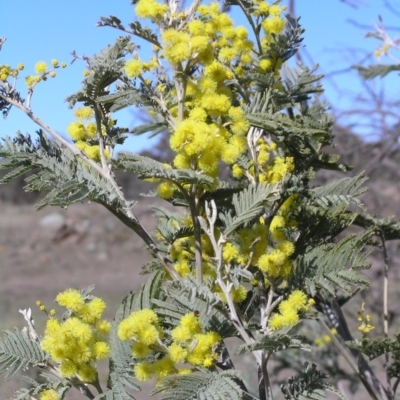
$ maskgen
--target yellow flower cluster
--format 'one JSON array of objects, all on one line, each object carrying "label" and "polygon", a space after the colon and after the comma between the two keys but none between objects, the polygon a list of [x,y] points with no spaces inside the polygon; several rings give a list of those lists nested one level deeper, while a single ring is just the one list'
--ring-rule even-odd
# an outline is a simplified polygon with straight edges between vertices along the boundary
[{"label": "yellow flower cluster", "polygon": [[137,16],[141,18],[148,18],[152,20],[156,20],[165,16],[165,15],[169,9],[168,5],[158,3],[156,0],[138,0],[135,11]]},{"label": "yellow flower cluster", "polygon": [[[52,69],[49,69],[47,63],[43,61],[38,61],[35,66],[35,72],[39,75],[33,76],[35,75],[29,75],[25,78],[25,82],[28,88],[28,89],[32,90],[36,84],[42,81],[46,81],[48,76],[52,78],[56,77],[55,69],[60,68],[60,67],[65,69],[66,65],[65,61],[59,64],[58,60],[54,59],[51,62]],[[20,63],[17,68],[19,70],[23,70],[24,66]]]},{"label": "yellow flower cluster", "polygon": [[142,361],[136,364],[134,368],[134,373],[137,379],[141,381],[146,381],[154,377],[159,380],[176,373],[183,374],[187,374],[191,372],[190,368],[179,367],[177,364],[186,363],[196,366],[209,367],[213,366],[218,357],[216,349],[222,338],[215,332],[204,332],[200,324],[198,316],[191,313],[183,316],[180,321],[179,325],[174,328],[171,332],[172,343],[167,347],[162,343],[163,336],[163,332],[159,324],[158,317],[155,312],[149,309],[143,309],[132,313],[120,323],[118,330],[118,336],[122,341],[133,340],[132,351],[133,357],[139,359],[144,358],[154,353],[165,353],[162,357],[154,361]]},{"label": "yellow flower cluster", "polygon": [[50,318],[47,322],[44,337],[41,343],[42,349],[50,355],[53,360],[59,363],[59,369],[62,376],[68,378],[78,376],[81,381],[86,382],[91,382],[95,380],[97,372],[93,364],[97,361],[108,357],[110,349],[106,339],[112,326],[108,321],[100,319],[106,306],[102,299],[96,297],[87,301],[77,289],[69,289],[57,295],[56,300],[59,305],[67,308],[71,315],[61,322],[54,318]]},{"label": "yellow flower cluster", "polygon": [[10,65],[4,64],[2,65],[0,65],[0,81],[5,82],[6,82],[9,76],[15,77],[18,75],[19,71],[23,69],[23,65],[21,64],[18,65],[18,67],[14,69],[9,66]]},{"label": "yellow flower cluster", "polygon": [[281,329],[281,328],[289,326],[293,326],[299,322],[300,318],[299,313],[302,311],[307,311],[309,307],[306,294],[300,290],[295,290],[289,295],[287,299],[282,301],[279,306],[279,313],[273,314],[269,321],[269,327],[273,330]]},{"label": "yellow flower cluster", "polygon": [[[94,117],[94,113],[91,107],[86,106],[76,109],[74,114],[77,120],[69,124],[67,128],[67,132],[78,148],[86,154],[90,158],[97,162],[100,161],[100,149],[98,144],[94,144],[97,138],[97,124],[91,119]],[[108,149],[104,149],[104,154],[106,159],[110,158],[110,153]],[[105,135],[105,127],[102,125],[102,135]]]},{"label": "yellow flower cluster", "polygon": [[269,233],[274,244],[271,250],[259,257],[256,263],[257,267],[266,275],[268,279],[283,278],[287,278],[290,274],[292,270],[292,261],[290,257],[292,256],[295,250],[295,246],[293,242],[289,240],[285,231],[285,228],[295,223],[289,219],[290,210],[293,206],[296,199],[296,195],[292,195],[282,205],[278,213],[272,220],[269,227]]},{"label": "yellow flower cluster", "polygon": [[151,352],[149,346],[156,344],[162,336],[162,330],[158,323],[158,317],[155,312],[149,309],[143,309],[132,313],[120,323],[118,330],[118,336],[122,341],[134,340],[136,344],[142,345],[140,346],[133,346],[132,350],[135,357],[142,358]]},{"label": "yellow flower cluster", "polygon": [[361,309],[358,313],[358,321],[361,323],[358,329],[362,334],[363,337],[365,337],[375,328],[371,323],[371,318],[369,314],[364,314],[365,310],[365,303],[362,303]]},{"label": "yellow flower cluster", "polygon": [[[242,59],[242,64],[248,64],[252,61],[251,54],[253,43],[247,39],[247,30],[243,27],[234,27],[233,22],[226,14],[221,12],[218,3],[212,3],[208,5],[201,5],[198,9],[198,13],[201,18],[190,21],[187,26],[185,31],[177,31],[173,29],[166,29],[162,36],[164,45],[163,52],[166,59],[173,65],[184,62],[199,66],[199,74],[193,77],[187,82],[184,105],[183,120],[178,121],[177,127],[170,137],[170,148],[178,153],[173,164],[178,168],[191,168],[199,170],[213,177],[217,176],[219,159],[228,164],[234,164],[247,150],[246,134],[249,128],[249,123],[240,107],[234,105],[238,101],[237,94],[234,94],[226,83],[235,76],[235,67],[241,59],[248,58],[245,63]],[[178,110],[176,106],[170,110],[174,117],[178,117]]]},{"label": "yellow flower cluster", "polygon": [[182,362],[187,362],[195,366],[211,367],[219,357],[215,349],[221,340],[221,338],[218,333],[212,331],[204,333],[198,318],[195,314],[186,314],[181,319],[179,325],[172,330],[171,335],[173,341],[168,350],[169,355],[172,360],[177,363]]},{"label": "yellow flower cluster", "polygon": [[[267,144],[264,139],[259,139],[257,143],[257,153],[256,166],[252,165],[248,172],[254,177],[256,176],[255,169],[256,168],[259,182],[267,182],[274,184],[280,181],[289,173],[293,172],[295,167],[293,157],[285,157],[275,156],[271,161],[271,153],[276,151],[277,146],[274,142]],[[236,164],[232,168],[232,173],[235,178],[239,179],[244,176],[244,171]]]}]

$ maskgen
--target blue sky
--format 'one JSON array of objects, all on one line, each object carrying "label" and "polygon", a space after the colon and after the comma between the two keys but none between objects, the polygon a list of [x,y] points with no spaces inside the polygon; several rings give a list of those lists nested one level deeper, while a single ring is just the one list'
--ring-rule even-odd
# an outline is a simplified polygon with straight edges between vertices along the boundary
[{"label": "blue sky", "polygon": [[[28,7],[19,1],[7,2],[7,11],[0,15],[0,35],[8,38],[0,53],[0,64],[6,63],[14,66],[21,62],[26,65],[21,77],[34,72],[34,64],[41,59],[49,63],[52,58],[67,62],[69,67],[57,70],[57,77],[41,83],[35,89],[32,104],[32,108],[37,115],[59,133],[65,134],[67,124],[73,120],[73,113],[64,101],[67,96],[79,89],[84,64],[78,61],[70,65],[73,50],[82,55],[92,56],[123,33],[111,28],[99,28],[95,26],[100,16],[116,15],[126,24],[134,19],[133,9],[129,0],[109,1],[85,0],[79,3],[75,0],[62,2],[50,2],[46,0],[37,0]],[[354,9],[338,0],[296,0],[296,14],[301,17],[301,23],[306,30],[303,41],[307,52],[304,60],[309,66],[313,62],[320,63],[320,71],[329,77],[332,72],[344,70],[372,51],[376,42],[364,38],[366,30],[355,27],[351,20],[363,25],[372,27],[378,20],[378,15],[382,16],[388,26],[396,26],[398,22],[397,17],[384,6],[385,0],[363,0],[364,5]],[[352,97],[364,90],[355,71],[336,75],[324,81],[327,99],[337,106],[338,111],[354,105]],[[0,122],[0,136],[14,135],[17,130],[32,133],[37,129],[24,115],[14,108],[7,119]],[[142,136],[129,138],[123,149],[136,152],[155,143]],[[118,120],[119,125],[131,127],[136,123],[133,111],[124,111],[114,115]],[[386,89],[389,96],[394,96],[396,86],[388,79]],[[26,90],[22,80],[18,83],[21,91]],[[237,20],[238,25],[244,23]],[[374,85],[380,85],[378,80]]]}]

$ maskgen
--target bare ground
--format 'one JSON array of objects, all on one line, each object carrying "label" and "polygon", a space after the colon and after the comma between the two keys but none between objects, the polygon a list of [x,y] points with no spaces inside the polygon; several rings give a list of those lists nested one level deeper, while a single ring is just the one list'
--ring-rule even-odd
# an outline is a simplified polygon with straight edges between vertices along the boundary
[{"label": "bare ground", "polygon": [[[148,260],[149,256],[142,241],[131,231],[106,210],[96,204],[80,204],[72,206],[67,210],[51,208],[35,213],[32,206],[13,206],[0,203],[0,329],[5,330],[16,326],[22,328],[25,324],[19,309],[32,308],[38,331],[41,331],[46,317],[34,304],[40,299],[50,310],[54,305],[54,297],[61,291],[71,287],[82,288],[91,284],[96,284],[94,294],[104,299],[107,303],[106,318],[112,319],[123,297],[130,291],[138,290],[147,277],[139,274],[141,265]],[[0,398],[4,399],[12,396],[15,389],[21,387],[19,380],[14,378],[7,384],[0,379]],[[135,210],[149,230],[154,224],[151,214],[138,206]],[[83,397],[73,388],[65,399],[77,399]],[[59,224],[65,217],[65,223],[62,227],[56,224],[44,224],[48,215]],[[139,400],[148,398],[144,391],[135,395]]]}]

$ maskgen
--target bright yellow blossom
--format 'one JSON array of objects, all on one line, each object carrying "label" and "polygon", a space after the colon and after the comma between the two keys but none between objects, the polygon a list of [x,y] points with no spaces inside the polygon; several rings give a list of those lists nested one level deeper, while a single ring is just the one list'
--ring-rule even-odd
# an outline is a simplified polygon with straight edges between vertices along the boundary
[{"label": "bright yellow blossom", "polygon": [[46,72],[48,68],[47,64],[43,61],[38,61],[35,66],[35,70],[37,74],[42,74]]}]

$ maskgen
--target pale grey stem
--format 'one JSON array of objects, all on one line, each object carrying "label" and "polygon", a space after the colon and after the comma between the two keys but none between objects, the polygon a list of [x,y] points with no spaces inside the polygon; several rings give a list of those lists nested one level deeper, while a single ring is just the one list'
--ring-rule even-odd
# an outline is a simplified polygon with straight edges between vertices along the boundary
[{"label": "pale grey stem", "polygon": [[[209,224],[209,228],[206,232],[212,244],[217,262],[217,277],[216,281],[225,295],[229,310],[231,320],[244,342],[249,344],[254,343],[254,339],[251,338],[246,331],[238,315],[236,308],[230,295],[230,287],[224,281],[222,275],[223,264],[222,251],[222,244],[227,240],[222,233],[217,243],[214,232],[214,227],[217,216],[217,208],[213,199],[211,202],[212,212],[207,201],[205,205],[207,219]],[[262,364],[262,356],[261,351],[254,351],[253,354],[260,368]]]},{"label": "pale grey stem", "polygon": [[[380,235],[382,244],[382,248],[384,260],[384,269],[383,292],[383,322],[384,334],[385,338],[389,338],[389,321],[388,298],[388,290],[389,282],[388,275],[389,271],[388,260],[388,256],[385,239],[383,232],[381,232]],[[392,390],[389,376],[388,371],[386,371],[387,391],[393,396],[394,394]],[[385,363],[386,369],[389,364],[389,354],[387,351],[385,354]]]}]

